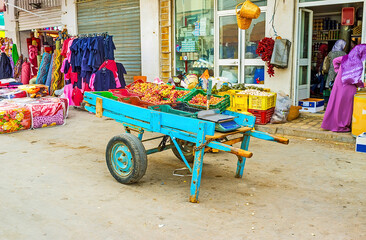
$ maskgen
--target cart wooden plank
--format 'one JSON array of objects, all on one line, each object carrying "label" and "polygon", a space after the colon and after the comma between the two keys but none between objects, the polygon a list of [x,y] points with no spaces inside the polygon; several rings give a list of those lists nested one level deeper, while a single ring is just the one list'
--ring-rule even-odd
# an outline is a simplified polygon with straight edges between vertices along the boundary
[{"label": "cart wooden plank", "polygon": [[218,139],[226,137],[232,135],[236,134],[241,133],[247,132],[253,130],[253,128],[249,127],[242,127],[234,131],[228,132],[219,132],[215,131],[215,134],[212,136],[206,136],[206,139]]}]

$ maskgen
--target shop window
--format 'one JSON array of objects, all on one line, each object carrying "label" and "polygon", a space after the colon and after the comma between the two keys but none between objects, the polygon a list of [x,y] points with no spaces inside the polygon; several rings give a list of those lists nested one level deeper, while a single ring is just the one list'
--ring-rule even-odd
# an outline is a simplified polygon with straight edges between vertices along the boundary
[{"label": "shop window", "polygon": [[238,66],[220,66],[219,71],[220,72],[220,76],[228,79],[230,83],[238,83]]},{"label": "shop window", "polygon": [[[218,0],[218,9],[219,11],[226,10],[230,10],[235,9],[236,5],[243,2],[243,0]],[[266,6],[267,4],[267,0],[250,0],[258,6]]]},{"label": "shop window", "polygon": [[245,75],[244,77],[246,85],[247,84],[264,84],[264,80],[265,72],[264,66],[245,66],[245,71],[244,69]]},{"label": "shop window", "polygon": [[245,31],[245,59],[255,59],[260,58],[256,53],[256,51],[259,41],[263,39],[265,36],[265,22],[266,14],[262,13],[258,18],[253,20],[251,25],[249,29]]},{"label": "shop window", "polygon": [[220,59],[238,59],[239,48],[238,45],[238,35],[239,33],[237,25],[237,21],[236,16],[224,16],[226,17],[221,17],[220,22],[220,39],[219,44]]},{"label": "shop window", "polygon": [[200,1],[194,0],[175,0],[175,12],[176,10],[175,19],[175,60],[176,74],[189,73],[193,73],[199,75],[203,73],[206,69],[213,70],[214,66],[214,0],[204,0]]}]

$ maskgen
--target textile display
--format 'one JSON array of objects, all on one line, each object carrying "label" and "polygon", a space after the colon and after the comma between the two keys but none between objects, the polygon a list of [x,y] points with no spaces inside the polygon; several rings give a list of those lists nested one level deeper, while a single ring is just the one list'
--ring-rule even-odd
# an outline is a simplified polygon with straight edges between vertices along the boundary
[{"label": "textile display", "polygon": [[12,58],[14,63],[17,63],[19,58],[17,47],[18,46],[14,43],[12,47]]},{"label": "textile display", "polygon": [[21,55],[18,59],[14,68],[14,77],[16,80],[20,80],[21,78],[22,67],[23,61],[23,55]]},{"label": "textile display", "polygon": [[[108,90],[114,88],[120,88],[123,82],[125,86],[123,72],[125,72],[123,65],[120,68],[121,75],[119,75],[117,64],[114,60],[114,54],[115,46],[113,42],[113,37],[108,35],[103,34],[102,36],[71,38],[64,40],[61,55],[66,58],[60,61],[62,64],[60,69],[64,76],[65,85],[64,89],[64,93],[68,98],[71,105],[79,106],[81,102],[82,96],[85,91],[96,89],[97,90]],[[51,88],[57,85],[52,83]],[[62,79],[57,82],[63,83]],[[57,89],[52,89],[52,93]],[[60,89],[62,85],[58,87]]]},{"label": "textile display", "polygon": [[31,64],[25,60],[23,64],[22,65],[21,78],[21,82],[24,84],[29,84],[29,83],[31,76]]},{"label": "textile display", "polygon": [[54,55],[56,54],[52,54],[51,60],[47,76],[45,84],[47,86],[50,88],[52,77],[52,71],[53,65]]},{"label": "textile display", "polygon": [[48,53],[44,53],[43,55],[41,64],[38,71],[36,83],[39,84],[45,84],[46,82],[49,69],[51,60],[52,59],[52,55]]},{"label": "textile display", "polygon": [[37,57],[38,51],[36,46],[32,45],[30,45],[28,51],[30,66],[31,68],[31,72],[30,77],[32,78],[37,75],[38,71],[38,66]]},{"label": "textile display", "polygon": [[64,85],[64,81],[63,74],[60,73],[61,69],[62,59],[61,51],[60,50],[56,50],[54,54],[56,54],[55,55],[52,68],[52,75],[50,91],[50,95],[54,95],[54,93],[55,91],[63,88],[65,84]]},{"label": "textile display", "polygon": [[25,91],[18,89],[0,89],[0,101],[1,99],[5,99],[22,98],[27,97],[27,93]]},{"label": "textile display", "polygon": [[46,85],[38,84],[31,84],[29,85],[24,85],[18,86],[19,89],[27,92],[29,97],[32,98],[36,98],[43,97],[48,95],[48,88]]},{"label": "textile display", "polygon": [[0,102],[0,134],[14,132],[22,130],[30,129],[32,124],[31,111],[29,108],[17,104],[13,104],[5,102]]},{"label": "textile display", "polygon": [[13,76],[13,68],[12,68],[10,59],[3,51],[0,56],[0,79],[12,78]]}]

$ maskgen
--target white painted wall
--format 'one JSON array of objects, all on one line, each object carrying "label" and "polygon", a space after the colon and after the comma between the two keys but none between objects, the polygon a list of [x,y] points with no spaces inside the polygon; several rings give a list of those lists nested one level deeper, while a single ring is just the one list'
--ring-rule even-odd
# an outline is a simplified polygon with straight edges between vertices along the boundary
[{"label": "white painted wall", "polygon": [[160,51],[159,46],[159,0],[140,0],[140,5],[141,39],[141,61],[142,75],[147,77],[148,81],[152,81],[154,78],[159,77],[160,59],[159,55]]},{"label": "white painted wall", "polygon": [[[19,45],[18,39],[17,28],[17,23],[15,19],[15,12],[14,7],[8,7],[6,12],[4,12],[5,31],[5,36],[13,39],[13,42],[18,44]],[[9,3],[14,5],[15,0],[8,0]]]},{"label": "white painted wall", "polygon": [[77,35],[77,5],[75,2],[75,0],[63,0],[62,3],[61,9],[62,13],[61,20],[63,25],[66,26],[70,35]]},{"label": "white painted wall", "polygon": [[[289,61],[289,67],[286,69],[279,69],[275,68],[275,76],[271,77],[266,73],[265,79],[265,83],[264,87],[269,88],[274,92],[283,91],[292,97],[292,86],[295,81],[295,77],[293,74],[294,65],[293,67],[293,53],[295,48],[294,42],[295,20],[294,16],[295,6],[295,0],[289,0],[279,1],[277,0],[277,6],[275,18],[275,28],[278,35],[285,39],[290,40],[292,44],[290,56]],[[267,32],[266,36],[271,37],[275,36],[274,32],[270,23],[273,13],[275,1],[273,0],[268,0],[267,11],[267,27],[266,25]]]}]

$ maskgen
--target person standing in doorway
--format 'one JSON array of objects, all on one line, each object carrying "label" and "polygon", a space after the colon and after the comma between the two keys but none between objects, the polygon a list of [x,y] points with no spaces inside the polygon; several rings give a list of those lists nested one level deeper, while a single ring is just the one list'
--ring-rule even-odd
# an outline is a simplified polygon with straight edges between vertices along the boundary
[{"label": "person standing in doorway", "polygon": [[335,79],[337,75],[337,74],[335,71],[333,62],[335,58],[340,57],[346,55],[346,53],[344,50],[344,49],[346,45],[346,41],[345,41],[341,39],[336,42],[328,56],[325,60],[330,62],[324,62],[323,66],[325,66],[329,65],[328,75],[326,81],[325,87],[328,88],[332,88]]},{"label": "person standing in doorway", "polygon": [[315,94],[318,87],[319,86],[320,88],[320,94],[322,94],[323,89],[325,85],[325,81],[324,76],[322,72],[323,64],[325,58],[328,54],[328,45],[326,44],[321,44],[319,48],[319,52],[317,56],[317,62],[315,70],[316,70],[316,74],[315,79],[316,79],[315,83],[311,88],[311,93],[314,94]]},{"label": "person standing in doorway", "polygon": [[342,56],[334,59],[333,63],[334,65],[334,69],[337,74],[324,117],[321,127],[326,130],[329,130],[335,132],[349,132],[351,129],[351,125],[353,109],[353,101],[358,87],[365,87],[362,81],[363,62],[366,58],[366,44],[362,44],[356,46],[348,55]]}]

